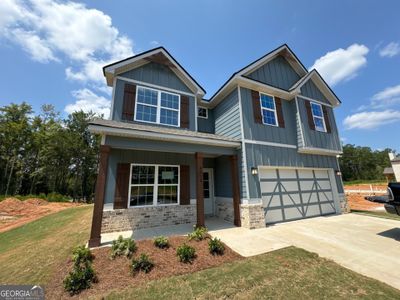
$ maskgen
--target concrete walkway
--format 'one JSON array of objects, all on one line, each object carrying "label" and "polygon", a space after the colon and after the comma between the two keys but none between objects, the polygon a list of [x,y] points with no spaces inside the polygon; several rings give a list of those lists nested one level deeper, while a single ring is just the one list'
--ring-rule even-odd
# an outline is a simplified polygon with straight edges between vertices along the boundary
[{"label": "concrete walkway", "polygon": [[317,253],[322,257],[329,258],[343,266],[359,273],[380,280],[400,290],[400,225],[399,221],[353,214],[347,214],[338,216],[322,217],[284,223],[260,229],[248,230],[244,228],[234,227],[216,230],[210,230],[210,234],[219,238],[235,251],[244,256],[250,256],[260,254],[292,245]]}]

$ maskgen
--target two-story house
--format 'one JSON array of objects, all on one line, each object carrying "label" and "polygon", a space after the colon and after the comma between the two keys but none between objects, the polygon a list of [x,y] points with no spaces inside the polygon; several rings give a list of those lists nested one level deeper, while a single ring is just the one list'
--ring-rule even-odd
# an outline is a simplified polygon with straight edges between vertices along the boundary
[{"label": "two-story house", "polygon": [[183,67],[162,47],[157,48],[106,66],[103,70],[108,85],[113,87],[111,115],[109,120],[95,120],[90,125],[90,131],[102,135],[98,180],[96,184],[94,213],[89,246],[99,246],[101,233],[187,223],[207,226],[207,216],[216,216],[239,226],[255,228],[270,224],[329,214],[340,214],[346,205],[337,157],[342,151],[333,109],[341,102],[316,70],[308,71],[287,45],[283,45],[233,74],[209,100],[204,100],[205,91]]}]

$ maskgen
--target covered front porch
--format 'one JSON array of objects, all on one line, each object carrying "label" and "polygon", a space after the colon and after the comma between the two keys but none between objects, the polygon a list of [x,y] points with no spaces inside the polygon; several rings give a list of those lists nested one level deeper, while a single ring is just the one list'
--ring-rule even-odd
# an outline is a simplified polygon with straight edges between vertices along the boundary
[{"label": "covered front porch", "polygon": [[184,225],[185,230],[193,230],[193,225],[202,226],[216,225],[213,223],[207,224],[208,217],[221,218],[225,223],[237,226],[241,226],[240,213],[240,143],[232,142],[224,146],[193,144],[168,141],[154,141],[116,136],[107,136],[103,141],[100,151],[99,173],[96,188],[95,203],[91,235],[89,243],[89,247],[97,247],[113,237],[115,232],[127,234],[138,233],[144,235],[157,232],[156,228],[164,228],[168,230],[178,225]]}]

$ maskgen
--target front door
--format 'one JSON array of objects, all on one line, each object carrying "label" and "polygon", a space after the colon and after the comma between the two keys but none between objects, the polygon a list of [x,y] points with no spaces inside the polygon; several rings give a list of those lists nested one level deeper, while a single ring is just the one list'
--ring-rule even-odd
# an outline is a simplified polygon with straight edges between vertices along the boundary
[{"label": "front door", "polygon": [[207,168],[203,169],[203,189],[205,216],[210,216],[214,215],[214,200],[213,179],[213,169],[205,169]]}]

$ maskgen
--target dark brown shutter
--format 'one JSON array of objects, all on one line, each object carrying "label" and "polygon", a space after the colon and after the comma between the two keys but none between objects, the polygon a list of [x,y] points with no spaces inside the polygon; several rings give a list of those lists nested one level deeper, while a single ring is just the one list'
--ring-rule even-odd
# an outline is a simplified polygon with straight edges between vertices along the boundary
[{"label": "dark brown shutter", "polygon": [[180,109],[180,127],[183,128],[189,128],[189,97],[185,95],[181,95],[180,100],[181,98]]},{"label": "dark brown shutter", "polygon": [[282,100],[280,98],[276,97],[275,98],[276,111],[277,113],[278,123],[279,127],[284,128],[285,126],[285,124],[282,109]]},{"label": "dark brown shutter", "polygon": [[122,116],[122,120],[126,120],[133,121],[134,119],[134,114],[136,95],[136,86],[132,84],[129,84],[125,83],[124,92],[123,103]]},{"label": "dark brown shutter", "polygon": [[311,108],[310,101],[306,100],[304,100],[305,104],[306,112],[307,110],[308,123],[311,130],[315,130],[315,126],[312,114]]},{"label": "dark brown shutter", "polygon": [[329,119],[328,111],[325,105],[322,105],[324,118],[325,122],[326,129],[327,133],[331,133],[331,127]]},{"label": "dark brown shutter", "polygon": [[260,96],[258,91],[251,90],[251,92],[253,111],[254,119],[255,123],[263,124],[262,123],[261,105],[260,103]]},{"label": "dark brown shutter", "polygon": [[127,208],[128,206],[128,198],[129,180],[130,164],[126,163],[117,163],[116,180],[115,194],[114,203],[114,209],[120,209]]},{"label": "dark brown shutter", "polygon": [[190,169],[188,165],[181,165],[180,168],[180,205],[189,205],[190,203]]}]

